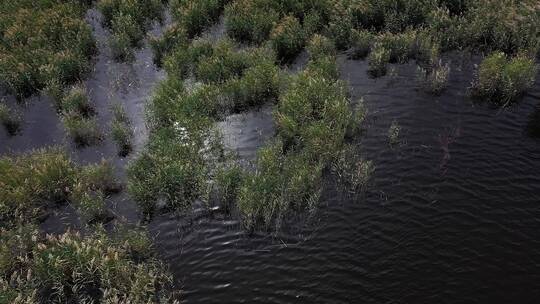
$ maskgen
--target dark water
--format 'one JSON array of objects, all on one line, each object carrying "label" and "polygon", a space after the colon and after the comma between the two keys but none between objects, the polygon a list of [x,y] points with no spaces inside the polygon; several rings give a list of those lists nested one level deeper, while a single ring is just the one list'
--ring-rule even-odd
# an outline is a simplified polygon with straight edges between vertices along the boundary
[{"label": "dark water", "polygon": [[[216,215],[196,217],[191,221],[173,216],[164,216],[155,220],[150,227],[156,238],[158,249],[170,264],[187,303],[538,303],[540,299],[540,138],[539,133],[540,83],[517,104],[502,110],[484,103],[473,103],[467,96],[466,89],[470,84],[474,64],[466,57],[453,56],[449,88],[440,98],[418,92],[414,65],[396,66],[394,75],[375,80],[366,77],[366,62],[341,60],[343,79],[349,82],[354,99],[363,96],[370,113],[359,151],[377,166],[366,196],[350,199],[330,187],[325,190],[321,209],[316,216],[316,222],[303,229],[273,237],[265,235],[246,236],[236,222]],[[400,126],[400,145],[389,146],[388,130],[393,121]],[[256,143],[259,139],[245,137],[245,141]]]}]

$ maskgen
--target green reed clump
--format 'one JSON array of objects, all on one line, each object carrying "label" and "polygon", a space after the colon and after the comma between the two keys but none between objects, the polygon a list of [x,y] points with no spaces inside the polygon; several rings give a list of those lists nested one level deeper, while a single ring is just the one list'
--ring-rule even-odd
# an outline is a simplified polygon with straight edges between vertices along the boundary
[{"label": "green reed clump", "polygon": [[509,102],[517,99],[529,88],[534,84],[538,70],[538,67],[533,59],[525,55],[519,55],[509,58],[503,52],[495,52],[485,58],[480,65],[478,69],[477,78],[473,84],[473,94],[478,97],[500,102]]},{"label": "green reed clump", "polygon": [[[98,199],[100,195],[106,195],[119,190],[119,185],[114,175],[112,166],[106,162],[99,164],[79,167],[74,164],[64,151],[54,148],[36,151],[15,157],[5,157],[0,160],[0,212],[1,226],[11,226],[22,221],[31,222],[48,212],[48,203],[59,203],[70,202],[83,215],[104,214],[104,207]],[[89,221],[95,218],[88,216]]]},{"label": "green reed clump", "polygon": [[134,58],[134,49],[140,47],[145,34],[152,22],[156,20],[162,21],[163,2],[159,0],[139,0],[135,1],[129,0],[103,0],[98,3],[98,8],[103,15],[103,22],[111,31],[110,45],[113,58],[119,61],[132,61]]},{"label": "green reed clump", "polygon": [[353,30],[351,36],[351,58],[356,60],[360,59],[364,59],[370,53],[375,37],[370,31],[364,30]]},{"label": "green reed clump", "polygon": [[390,51],[384,46],[380,43],[375,43],[371,52],[368,57],[369,66],[368,71],[369,75],[373,77],[380,77],[386,75],[388,62],[390,61]]},{"label": "green reed clump", "polygon": [[177,24],[173,24],[172,26],[166,29],[161,38],[157,38],[153,37],[150,40],[150,45],[153,51],[154,57],[154,63],[159,67],[163,67],[163,59],[171,52],[176,48],[187,48],[188,44],[188,38],[185,28]]},{"label": "green reed clump", "polygon": [[26,219],[30,220],[44,214],[44,202],[59,202],[66,201],[76,176],[76,170],[74,165],[65,153],[56,149],[50,149],[48,150],[38,150],[34,152],[14,157],[4,157],[0,159],[0,226],[9,226],[14,224],[18,221]]},{"label": "green reed clump", "polygon": [[388,32],[380,34],[376,37],[376,43],[381,45],[381,46],[389,51],[389,62],[394,63],[404,63],[415,57],[416,43],[416,32],[412,31],[402,33],[398,34],[393,34]]},{"label": "green reed clump", "polygon": [[[238,207],[246,227],[250,229],[279,227],[283,218],[290,212],[315,209],[321,187],[322,173],[337,155],[344,143],[348,130],[353,128],[352,123],[361,123],[352,117],[346,92],[342,83],[322,73],[316,67],[306,70],[294,78],[288,89],[280,95],[278,106],[274,114],[278,138],[270,145],[260,150],[256,163],[257,172],[246,174],[238,195]],[[317,67],[317,61],[312,64]]]},{"label": "green reed clump", "polygon": [[316,34],[311,37],[306,47],[309,54],[311,60],[315,60],[323,57],[330,56],[335,56],[337,51],[333,42],[328,38],[318,34]]},{"label": "green reed clump", "polygon": [[224,7],[230,0],[172,0],[170,6],[174,18],[186,32],[187,36],[191,38],[201,35],[206,28],[217,22]]},{"label": "green reed clump", "polygon": [[231,164],[227,163],[218,167],[218,168],[214,174],[214,186],[213,188],[215,200],[226,212],[230,212],[236,203],[240,187],[243,181],[245,173],[241,167],[234,163]]},{"label": "green reed clump", "polygon": [[374,171],[374,166],[372,161],[366,160],[359,156],[356,148],[351,145],[346,145],[339,153],[332,164],[332,170],[337,177],[338,183],[340,187],[343,187],[351,193],[361,193],[361,190],[366,187]]},{"label": "green reed clump", "polygon": [[133,133],[133,129],[131,126],[131,122],[124,108],[119,104],[114,104],[111,110],[113,114],[111,125],[111,135],[114,142],[116,143],[118,151],[118,155],[124,157],[128,155],[132,150]]},{"label": "green reed clump", "polygon": [[204,154],[212,154],[201,152],[207,148],[204,142],[204,134],[198,134],[179,123],[169,128],[163,128],[154,132],[146,149],[128,168],[128,189],[131,195],[137,202],[142,212],[147,216],[151,216],[161,203],[165,208],[175,210],[187,210],[194,201],[202,196],[206,190],[206,184],[209,174],[208,160]]},{"label": "green reed clump", "polygon": [[12,110],[6,105],[4,103],[0,103],[0,122],[4,127],[9,135],[11,136],[15,135],[19,132],[21,128],[22,120],[19,114]]},{"label": "green reed clump", "polygon": [[20,100],[52,85],[62,88],[81,79],[90,69],[90,57],[95,53],[96,47],[90,28],[83,19],[85,6],[74,2],[64,3],[56,1],[44,1],[37,3],[29,1],[17,1],[0,3],[0,34],[0,82],[13,94]]},{"label": "green reed clump", "polygon": [[176,303],[172,300],[173,295],[165,291],[166,287],[170,286],[171,280],[164,267],[153,255],[137,260],[132,257],[132,248],[139,245],[135,239],[129,238],[119,241],[106,235],[102,228],[87,235],[69,231],[60,235],[43,235],[30,226],[21,226],[12,230],[1,231],[0,237],[2,240],[0,250],[12,257],[12,261],[0,273],[0,289],[2,293],[2,300],[8,303],[43,303],[47,302],[64,303]]},{"label": "green reed clump", "polygon": [[90,102],[89,98],[88,98],[86,89],[82,85],[78,85],[73,87],[61,98],[59,107],[62,113],[67,114],[71,113],[86,117],[92,116],[95,112],[94,108]]},{"label": "green reed clump", "polygon": [[296,57],[302,50],[305,44],[305,33],[298,19],[292,16],[286,16],[274,27],[270,35],[270,42],[279,60],[284,63],[288,63],[294,60]]},{"label": "green reed clump", "polygon": [[97,120],[93,117],[86,117],[81,115],[77,113],[70,112],[63,115],[62,120],[65,128],[68,135],[74,142],[77,146],[81,147],[93,145],[98,143],[103,139],[102,134],[98,126]]},{"label": "green reed clump", "polygon": [[228,36],[238,41],[253,44],[259,44],[268,39],[274,25],[279,21],[280,15],[268,0],[238,0],[232,2],[225,7],[225,23]]}]

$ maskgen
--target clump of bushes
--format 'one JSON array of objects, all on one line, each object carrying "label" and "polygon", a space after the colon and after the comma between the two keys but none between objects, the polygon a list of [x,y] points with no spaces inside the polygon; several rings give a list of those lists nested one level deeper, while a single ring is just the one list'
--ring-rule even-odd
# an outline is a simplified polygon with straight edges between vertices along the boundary
[{"label": "clump of bushes", "polygon": [[343,187],[352,193],[361,193],[361,190],[366,187],[374,170],[374,166],[372,161],[365,160],[359,156],[353,145],[346,145],[339,153],[332,164],[332,171],[336,174],[340,187]]},{"label": "clump of bushes", "polygon": [[286,16],[274,27],[270,35],[270,42],[279,60],[284,63],[292,62],[303,48],[305,44],[305,33],[298,19],[292,16]]},{"label": "clump of bushes", "polygon": [[151,47],[153,51],[154,57],[153,62],[159,67],[163,67],[163,59],[176,48],[182,47],[183,48],[187,48],[188,44],[188,38],[185,28],[177,24],[173,24],[173,25],[165,30],[162,37],[158,38],[152,37],[149,42]]},{"label": "clump of bushes", "polygon": [[0,103],[0,122],[4,127],[9,135],[12,136],[16,134],[20,131],[22,122],[19,114],[12,110],[8,108],[8,106],[3,103]]},{"label": "clump of bushes", "polygon": [[110,45],[112,53],[114,59],[121,61],[132,61],[134,58],[134,48],[139,48],[146,32],[152,21],[156,20],[161,21],[162,17],[163,3],[159,0],[140,0],[136,1],[124,0],[103,0],[98,3],[98,8],[103,15],[103,22],[111,31]]},{"label": "clump of bushes", "polygon": [[83,19],[86,6],[78,2],[43,1],[38,3],[27,1],[17,1],[9,4],[0,5],[0,32],[2,38],[0,42],[0,82],[7,87],[9,91],[19,99],[27,97],[39,91],[52,86],[60,89],[83,78],[90,68],[90,58],[95,53],[96,47],[90,28]]},{"label": "clump of bushes", "polygon": [[[31,226],[20,226],[11,230],[0,231],[0,259],[2,266],[0,270],[0,291],[2,291],[2,300],[7,303],[33,303],[44,302],[79,303],[174,303],[172,294],[167,293],[165,288],[170,286],[171,280],[164,267],[153,255],[138,260],[133,257],[133,251],[140,243],[131,238],[109,238],[102,229],[86,235],[71,231],[58,235],[43,235]],[[146,251],[150,250],[146,246],[139,249]]]},{"label": "clump of bushes", "polygon": [[111,126],[111,133],[113,141],[116,143],[118,150],[118,155],[124,157],[128,155],[132,150],[133,130],[131,126],[131,122],[124,109],[120,104],[114,104],[112,110],[113,116]]},{"label": "clump of bushes", "polygon": [[503,52],[494,52],[483,60],[478,69],[477,78],[473,84],[473,94],[477,97],[505,103],[515,100],[534,84],[538,70],[538,67],[533,59],[525,55],[519,55],[509,58]]}]

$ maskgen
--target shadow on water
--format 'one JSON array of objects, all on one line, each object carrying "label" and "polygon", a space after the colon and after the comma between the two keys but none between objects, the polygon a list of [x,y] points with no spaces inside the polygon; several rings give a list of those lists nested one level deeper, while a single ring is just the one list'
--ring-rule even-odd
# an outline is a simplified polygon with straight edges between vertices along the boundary
[{"label": "shadow on water", "polygon": [[[171,267],[184,293],[186,303],[522,303],[535,303],[540,295],[538,284],[540,275],[540,142],[527,131],[538,112],[539,83],[518,103],[502,109],[483,103],[471,102],[467,92],[477,58],[452,56],[452,72],[448,89],[438,98],[419,91],[413,64],[395,65],[392,75],[378,79],[367,78],[367,62],[340,58],[342,78],[349,83],[353,100],[363,97],[369,112],[364,135],[360,140],[360,153],[375,163],[376,168],[369,191],[361,199],[348,199],[331,187],[324,190],[321,210],[317,213],[315,223],[306,228],[283,232],[276,236],[259,235],[247,236],[237,222],[221,216],[204,216],[192,221],[166,214],[155,220],[150,227],[158,248]],[[388,129],[394,121],[401,127],[399,146],[389,146]],[[254,155],[254,145],[240,152],[246,155]],[[261,122],[259,128],[264,129],[267,123]]]}]

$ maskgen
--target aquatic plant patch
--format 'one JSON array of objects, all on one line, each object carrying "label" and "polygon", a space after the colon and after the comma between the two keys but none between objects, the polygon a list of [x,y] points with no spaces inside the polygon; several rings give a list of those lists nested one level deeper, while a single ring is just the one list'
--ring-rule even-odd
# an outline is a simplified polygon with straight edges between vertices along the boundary
[{"label": "aquatic plant patch", "polygon": [[90,68],[90,59],[96,50],[95,42],[89,27],[83,19],[86,5],[76,2],[42,1],[35,3],[31,1],[3,1],[0,5],[0,66],[0,82],[8,88],[10,92],[20,99],[27,97],[48,87],[63,88],[83,78]]},{"label": "aquatic plant patch", "polygon": [[152,255],[148,255],[150,242],[144,240],[149,238],[139,230],[135,230],[130,234],[119,234],[115,237],[108,237],[102,228],[85,235],[71,231],[58,235],[44,235],[30,225],[21,225],[9,230],[0,229],[0,300],[4,303],[131,303],[176,303],[171,292],[166,290],[171,284],[171,278],[162,264]]},{"label": "aquatic plant patch", "polygon": [[8,157],[8,156],[0,158],[0,226],[5,227],[10,227],[22,222],[32,222],[45,215],[50,211],[49,204],[72,203],[75,207],[82,206],[78,199],[97,191],[107,194],[118,189],[111,167],[106,163],[81,167],[74,164],[64,151],[57,148],[50,148],[35,151],[18,156]]}]

